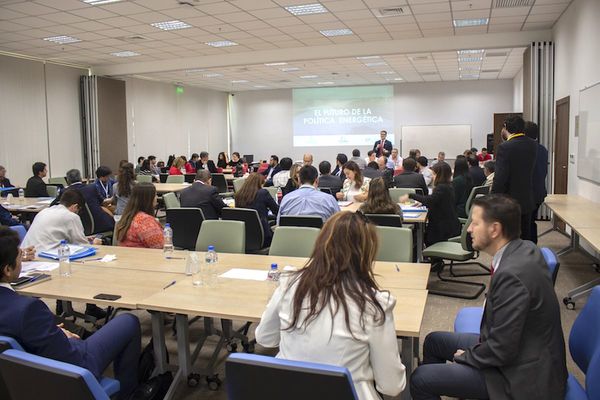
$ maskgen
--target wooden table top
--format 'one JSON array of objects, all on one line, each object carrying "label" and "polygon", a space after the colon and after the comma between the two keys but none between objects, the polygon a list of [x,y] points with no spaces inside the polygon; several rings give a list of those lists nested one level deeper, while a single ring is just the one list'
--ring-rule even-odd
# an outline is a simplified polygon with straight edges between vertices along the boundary
[{"label": "wooden table top", "polygon": [[600,227],[600,203],[589,200],[577,195],[561,195],[551,194],[546,197],[545,204],[562,220],[568,225],[577,230],[581,228],[593,228]]},{"label": "wooden table top", "polygon": [[49,207],[51,200],[54,200],[54,198],[48,197],[26,197],[21,199],[17,197],[13,197],[11,203],[5,198],[2,199],[2,206],[11,212],[15,213],[20,212],[31,212],[36,213],[41,211],[44,209]]},{"label": "wooden table top", "polygon": [[600,252],[600,227],[595,228],[573,228],[580,236],[582,238],[592,246],[596,252]]},{"label": "wooden table top", "polygon": [[157,193],[179,192],[191,186],[191,184],[187,183],[154,183]]},{"label": "wooden table top", "polygon": [[[418,212],[418,215],[419,214],[417,218],[410,218],[404,217],[404,221],[408,223],[422,223],[426,222],[427,218],[427,211],[423,211],[425,212]],[[346,206],[342,206],[340,207],[341,211],[347,211],[356,212],[360,207],[362,203],[360,202],[354,202]]]}]

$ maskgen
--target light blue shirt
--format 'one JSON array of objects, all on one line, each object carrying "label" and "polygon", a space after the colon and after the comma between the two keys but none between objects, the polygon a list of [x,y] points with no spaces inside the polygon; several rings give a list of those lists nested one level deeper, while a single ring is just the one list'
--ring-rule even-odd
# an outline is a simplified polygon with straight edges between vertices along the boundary
[{"label": "light blue shirt", "polygon": [[335,198],[331,195],[320,191],[313,186],[306,183],[296,190],[291,192],[284,196],[281,203],[277,220],[278,225],[280,215],[311,215],[320,216],[325,221],[335,213],[341,211]]}]

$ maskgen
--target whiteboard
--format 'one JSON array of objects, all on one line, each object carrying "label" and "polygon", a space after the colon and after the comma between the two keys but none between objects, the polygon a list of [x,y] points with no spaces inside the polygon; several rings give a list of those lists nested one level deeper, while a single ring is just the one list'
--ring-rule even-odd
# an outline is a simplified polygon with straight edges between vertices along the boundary
[{"label": "whiteboard", "polygon": [[577,172],[579,177],[600,183],[600,82],[592,86],[584,89],[580,91],[579,110],[579,137],[577,159],[578,157]]},{"label": "whiteboard", "polygon": [[403,126],[401,132],[401,153],[404,157],[409,154],[410,149],[419,149],[422,155],[430,159],[436,158],[440,151],[445,152],[447,159],[453,159],[458,155],[471,148],[471,125],[429,125],[425,126]]}]

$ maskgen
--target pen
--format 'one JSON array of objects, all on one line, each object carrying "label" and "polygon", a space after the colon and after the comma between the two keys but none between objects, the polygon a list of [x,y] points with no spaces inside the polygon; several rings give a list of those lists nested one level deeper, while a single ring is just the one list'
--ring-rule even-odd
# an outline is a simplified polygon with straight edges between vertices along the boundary
[{"label": "pen", "polygon": [[400,272],[400,269],[398,264],[395,264],[396,271],[399,272]]},{"label": "pen", "polygon": [[95,261],[102,260],[103,257],[101,257],[97,258],[84,260],[73,260],[70,262],[79,263],[84,263],[88,261]]},{"label": "pen", "polygon": [[182,260],[186,258],[180,257],[175,257],[167,256],[166,259],[177,259]]},{"label": "pen", "polygon": [[164,287],[163,290],[164,290],[172,286],[177,282],[175,280],[173,281]]}]

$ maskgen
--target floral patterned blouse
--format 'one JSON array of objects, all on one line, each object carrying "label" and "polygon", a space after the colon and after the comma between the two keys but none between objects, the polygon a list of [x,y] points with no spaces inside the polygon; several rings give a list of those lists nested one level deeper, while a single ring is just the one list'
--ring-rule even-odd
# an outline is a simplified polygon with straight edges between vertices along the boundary
[{"label": "floral patterned blouse", "polygon": [[[355,186],[355,182],[345,178],[341,192],[344,196],[342,200],[347,201],[354,201],[354,195],[361,194],[367,194],[368,192],[370,182],[370,178],[366,177],[363,177],[363,184],[358,190]],[[349,193],[350,195],[351,198],[349,198]]]},{"label": "floral patterned blouse", "polygon": [[119,246],[129,247],[152,248],[162,248],[164,243],[163,232],[162,228],[158,221],[152,216],[140,211],[135,216],[125,236],[124,240],[119,241]]}]

